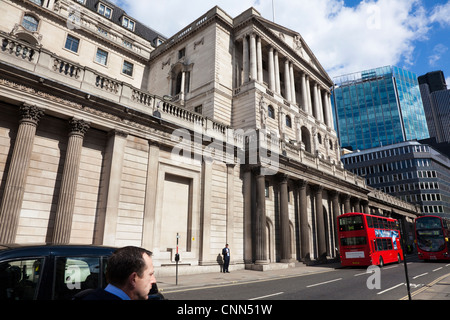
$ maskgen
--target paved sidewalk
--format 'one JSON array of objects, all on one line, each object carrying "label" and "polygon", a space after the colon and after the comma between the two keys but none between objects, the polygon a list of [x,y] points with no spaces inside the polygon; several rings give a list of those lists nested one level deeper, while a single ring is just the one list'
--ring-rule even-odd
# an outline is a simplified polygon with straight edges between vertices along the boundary
[{"label": "paved sidewalk", "polygon": [[411,293],[412,300],[450,300],[450,273],[433,282]]},{"label": "paved sidewalk", "polygon": [[[271,280],[279,278],[285,278],[304,275],[328,272],[334,271],[336,268],[340,267],[340,263],[334,263],[311,266],[307,266],[301,263],[296,263],[295,267],[265,271],[264,272],[241,269],[237,270],[230,270],[230,273],[220,273],[222,272],[194,274],[188,275],[183,274],[178,276],[178,283],[175,275],[171,276],[161,276],[157,277],[158,287],[162,293],[167,292],[183,290],[188,290],[201,287],[207,287],[225,285],[229,285],[254,281],[258,281]],[[421,288],[417,289],[411,289],[412,300],[450,300],[450,273]],[[408,300],[408,297],[404,297],[403,300]]]}]

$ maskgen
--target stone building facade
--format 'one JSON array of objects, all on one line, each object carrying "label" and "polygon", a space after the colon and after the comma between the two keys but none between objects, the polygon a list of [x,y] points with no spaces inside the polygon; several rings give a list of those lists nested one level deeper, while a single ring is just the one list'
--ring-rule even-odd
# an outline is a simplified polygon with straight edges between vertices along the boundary
[{"label": "stone building facade", "polygon": [[172,272],[176,250],[180,251],[182,272],[219,269],[221,248],[228,242],[232,251],[231,268],[264,269],[289,266],[291,262],[336,258],[336,217],[344,212],[361,211],[392,216],[404,220],[406,229],[418,213],[416,207],[367,186],[363,179],[345,170],[340,160],[339,144],[332,123],[330,96],[331,80],[299,33],[264,19],[253,7],[234,18],[216,6],[168,40],[108,2],[89,0],[5,0],[0,3],[6,19],[0,21],[1,50],[0,57],[0,243],[37,242],[143,246],[153,251],[157,273]]}]

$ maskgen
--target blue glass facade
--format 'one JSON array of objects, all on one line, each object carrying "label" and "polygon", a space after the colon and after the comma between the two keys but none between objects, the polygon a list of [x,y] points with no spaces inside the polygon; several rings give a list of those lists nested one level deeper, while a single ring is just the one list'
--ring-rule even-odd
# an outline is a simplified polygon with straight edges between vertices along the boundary
[{"label": "blue glass facade", "polygon": [[363,150],[405,141],[425,139],[429,137],[428,129],[417,78],[414,73],[394,66],[388,66],[375,69],[368,70],[336,78],[332,101],[335,126],[339,135],[341,147],[350,147],[354,150]]}]

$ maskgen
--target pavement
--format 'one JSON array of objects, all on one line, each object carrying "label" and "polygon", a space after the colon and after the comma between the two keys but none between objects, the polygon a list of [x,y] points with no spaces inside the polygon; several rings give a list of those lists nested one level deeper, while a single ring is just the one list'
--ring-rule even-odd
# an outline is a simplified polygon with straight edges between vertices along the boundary
[{"label": "pavement", "polygon": [[[157,277],[158,287],[162,294],[177,291],[184,291],[202,288],[220,286],[226,285],[243,284],[247,282],[262,281],[268,281],[278,279],[328,272],[340,267],[340,263],[332,263],[309,266],[302,263],[295,263],[295,267],[283,268],[276,267],[272,270],[262,271],[247,270],[242,268],[233,270],[236,266],[230,265],[230,273],[215,272],[194,274],[184,274],[176,276],[165,275]],[[450,300],[450,274],[448,274],[418,289],[411,288],[411,300]],[[401,300],[408,300],[408,296],[404,296]]]}]

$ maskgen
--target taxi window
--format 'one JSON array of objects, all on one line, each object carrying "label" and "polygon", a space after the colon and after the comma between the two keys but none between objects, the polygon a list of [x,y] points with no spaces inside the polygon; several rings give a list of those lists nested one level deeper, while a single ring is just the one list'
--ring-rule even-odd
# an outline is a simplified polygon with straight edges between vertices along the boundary
[{"label": "taxi window", "polygon": [[60,300],[68,300],[72,299],[74,295],[83,290],[88,289],[94,289],[99,288],[102,284],[102,278],[104,273],[101,269],[100,257],[58,257],[55,262],[55,282],[54,286],[53,299]]},{"label": "taxi window", "polygon": [[0,263],[0,300],[36,300],[39,281],[41,275],[44,258],[39,258],[37,259],[31,259],[11,261]]}]

